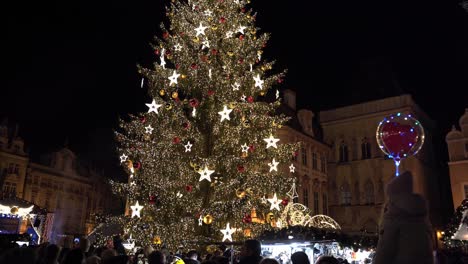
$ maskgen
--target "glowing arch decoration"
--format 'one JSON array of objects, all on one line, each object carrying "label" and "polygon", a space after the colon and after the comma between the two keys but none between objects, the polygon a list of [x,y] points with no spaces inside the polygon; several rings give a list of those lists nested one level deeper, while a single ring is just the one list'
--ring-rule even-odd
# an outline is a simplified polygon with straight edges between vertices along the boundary
[{"label": "glowing arch decoration", "polygon": [[34,206],[32,204],[31,206],[26,208],[22,208],[17,206],[13,206],[1,205],[0,203],[0,214],[11,215],[19,217],[26,218],[32,211]]},{"label": "glowing arch decoration", "polygon": [[323,229],[330,229],[337,230],[341,230],[341,228],[339,224],[332,218],[326,215],[316,215],[311,218],[312,226]]}]

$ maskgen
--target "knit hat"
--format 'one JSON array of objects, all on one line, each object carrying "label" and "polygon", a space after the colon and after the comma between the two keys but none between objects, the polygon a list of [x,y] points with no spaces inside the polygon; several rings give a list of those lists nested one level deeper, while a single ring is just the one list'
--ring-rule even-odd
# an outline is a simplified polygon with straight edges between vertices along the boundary
[{"label": "knit hat", "polygon": [[390,196],[404,193],[413,193],[413,178],[411,172],[407,171],[405,171],[405,172],[394,178],[388,183],[386,188],[387,194],[390,198]]}]

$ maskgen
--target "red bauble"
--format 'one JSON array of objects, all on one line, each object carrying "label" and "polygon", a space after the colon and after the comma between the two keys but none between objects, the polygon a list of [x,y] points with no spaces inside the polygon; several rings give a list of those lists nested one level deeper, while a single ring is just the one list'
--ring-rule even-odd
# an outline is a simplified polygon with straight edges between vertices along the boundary
[{"label": "red bauble", "polygon": [[149,204],[155,204],[156,198],[156,196],[152,195],[150,195],[149,198]]},{"label": "red bauble", "polygon": [[208,93],[209,96],[212,96],[215,92],[213,90],[209,90]]},{"label": "red bauble", "polygon": [[193,63],[192,65],[191,63],[191,68],[195,70],[196,69],[198,68],[197,64]]},{"label": "red bauble", "polygon": [[219,20],[220,23],[225,23],[226,21],[227,20],[223,17],[222,16]]},{"label": "red bauble", "polygon": [[244,61],[241,57],[238,61],[241,65]]},{"label": "red bauble", "polygon": [[252,218],[250,214],[245,214],[242,220],[244,224],[245,223],[250,223],[252,222]]},{"label": "red bauble", "polygon": [[244,40],[244,35],[240,35],[239,38],[241,41]]},{"label": "red bauble", "polygon": [[280,78],[276,81],[281,84],[283,81],[284,80]]},{"label": "red bauble", "polygon": [[193,98],[189,100],[189,102],[190,106],[196,108],[194,107],[198,107],[199,103],[199,101],[195,98]]},{"label": "red bauble", "polygon": [[141,163],[139,162],[134,162],[133,165],[134,168],[138,170],[139,169],[141,168]]},{"label": "red bauble", "polygon": [[242,165],[238,165],[237,168],[237,170],[241,173],[245,171],[245,167]]},{"label": "red bauble", "polygon": [[254,102],[254,98],[251,96],[250,95],[247,99],[247,100],[249,103],[253,103]]},{"label": "red bauble", "polygon": [[144,123],[146,122],[146,117],[141,117],[140,120],[143,124]]},{"label": "red bauble", "polygon": [[181,139],[178,137],[174,137],[173,139],[173,143],[176,144],[180,143]]},{"label": "red bauble", "polygon": [[154,51],[155,55],[159,55],[160,53],[161,52],[157,49],[155,50]]},{"label": "red bauble", "polygon": [[218,53],[219,52],[215,49],[212,49],[211,51],[212,55],[217,55]]},{"label": "red bauble", "polygon": [[285,206],[289,203],[289,200],[286,198],[284,198],[281,203],[284,207]]},{"label": "red bauble", "polygon": [[383,125],[382,132],[382,140],[387,150],[392,156],[397,157],[402,157],[410,151],[417,142],[419,136],[417,130],[410,125],[404,125],[397,122],[388,122]]},{"label": "red bauble", "polygon": [[294,157],[297,157],[298,155],[298,151],[294,151],[293,154]]},{"label": "red bauble", "polygon": [[168,32],[164,32],[163,35],[164,40],[165,39],[169,37],[169,33]]},{"label": "red bauble", "polygon": [[255,150],[255,146],[254,145],[250,145],[249,147],[249,151],[252,152]]},{"label": "red bauble", "polygon": [[184,129],[189,129],[190,128],[190,124],[186,122],[185,121],[182,125]]},{"label": "red bauble", "polygon": [[191,192],[193,190],[193,186],[189,185],[188,184],[185,188],[185,189],[187,192]]},{"label": "red bauble", "polygon": [[245,8],[241,8],[241,12],[244,13],[245,13],[246,9]]},{"label": "red bauble", "polygon": [[180,64],[176,64],[175,66],[177,70],[180,68]]}]

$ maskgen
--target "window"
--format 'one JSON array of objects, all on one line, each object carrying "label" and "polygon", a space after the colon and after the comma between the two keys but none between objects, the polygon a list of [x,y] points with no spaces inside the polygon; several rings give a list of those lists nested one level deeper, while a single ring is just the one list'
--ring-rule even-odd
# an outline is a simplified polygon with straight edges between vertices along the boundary
[{"label": "window", "polygon": [[38,194],[38,191],[37,190],[33,190],[31,193],[31,201],[32,203],[36,203],[36,199]]},{"label": "window", "polygon": [[3,193],[7,195],[14,196],[16,196],[16,183],[5,182],[3,189]]},{"label": "window", "polygon": [[319,213],[319,196],[318,192],[314,192],[314,215],[320,214]]},{"label": "window", "polygon": [[348,147],[343,140],[339,148],[339,161],[342,162],[348,162]]},{"label": "window", "polygon": [[368,205],[373,204],[375,203],[374,190],[374,186],[370,179],[369,178],[366,182],[365,187],[365,203]]},{"label": "window", "polygon": [[341,193],[341,205],[351,205],[351,191],[348,183],[346,183],[342,185],[340,189]]},{"label": "window", "polygon": [[371,158],[371,146],[367,139],[368,138],[364,138],[361,145],[361,155],[362,159],[367,159]]},{"label": "window", "polygon": [[327,155],[323,154],[321,156],[321,172],[325,173],[326,172],[326,168],[327,164],[326,156]]},{"label": "window", "polygon": [[468,143],[465,143],[465,152],[467,152],[468,154]]},{"label": "window", "polygon": [[303,190],[303,203],[307,208],[308,206],[309,197],[308,194],[308,190],[309,189],[305,188]]},{"label": "window", "polygon": [[14,174],[19,175],[19,164],[16,164],[14,170]]},{"label": "window", "polygon": [[316,170],[318,169],[317,164],[317,153],[313,152],[312,155],[312,167],[315,171]]},{"label": "window", "polygon": [[322,210],[324,215],[328,215],[328,211],[327,196],[328,195],[324,194],[322,196],[322,208],[323,206]]},{"label": "window", "polygon": [[302,147],[301,151],[302,159],[302,163],[303,165],[307,165],[307,149],[304,147]]},{"label": "window", "polygon": [[298,196],[295,196],[293,199],[293,201],[294,203],[298,203],[299,201]]},{"label": "window", "polygon": [[464,185],[464,187],[465,199],[468,199],[468,185]]},{"label": "window", "polygon": [[8,169],[8,173],[10,174],[14,173],[14,166],[16,166],[12,163],[10,163]]}]

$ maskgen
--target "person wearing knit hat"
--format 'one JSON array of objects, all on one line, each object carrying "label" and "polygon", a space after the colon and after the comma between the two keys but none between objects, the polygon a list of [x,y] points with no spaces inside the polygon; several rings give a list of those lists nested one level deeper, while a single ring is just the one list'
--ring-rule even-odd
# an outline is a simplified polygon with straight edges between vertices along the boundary
[{"label": "person wearing knit hat", "polygon": [[432,243],[432,229],[428,217],[428,213],[427,202],[421,195],[413,193],[413,178],[411,172],[407,171],[391,180],[386,186],[387,202],[384,207],[383,218],[379,230],[379,238],[375,256],[372,263],[375,264],[433,264]]}]

